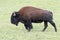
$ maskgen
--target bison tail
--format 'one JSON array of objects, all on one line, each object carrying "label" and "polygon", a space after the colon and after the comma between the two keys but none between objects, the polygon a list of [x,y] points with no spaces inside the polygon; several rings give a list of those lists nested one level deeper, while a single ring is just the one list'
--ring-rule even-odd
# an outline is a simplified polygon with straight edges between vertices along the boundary
[{"label": "bison tail", "polygon": [[52,20],[53,18],[53,13],[51,12],[50,12]]}]

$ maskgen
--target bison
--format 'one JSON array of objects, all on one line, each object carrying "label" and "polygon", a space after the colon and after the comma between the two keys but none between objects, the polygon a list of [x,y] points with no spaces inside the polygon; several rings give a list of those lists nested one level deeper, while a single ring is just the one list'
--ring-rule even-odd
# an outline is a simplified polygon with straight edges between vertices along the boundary
[{"label": "bison", "polygon": [[57,29],[55,23],[53,21],[53,13],[50,11],[37,8],[29,6],[28,6],[21,8],[19,11],[15,12],[12,13],[11,18],[11,23],[16,25],[17,27],[19,22],[23,23],[27,31],[28,30],[29,31],[33,28],[32,23],[40,23],[44,22],[44,29],[41,31],[45,31],[48,26],[48,21],[54,28],[56,33],[57,31]]}]

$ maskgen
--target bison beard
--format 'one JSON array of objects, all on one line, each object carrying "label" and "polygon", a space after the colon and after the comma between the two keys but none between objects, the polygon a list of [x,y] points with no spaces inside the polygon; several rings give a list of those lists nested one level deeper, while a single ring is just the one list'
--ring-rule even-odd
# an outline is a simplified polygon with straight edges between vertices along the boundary
[{"label": "bison beard", "polygon": [[44,27],[42,31],[45,31],[48,26],[48,21],[54,28],[56,33],[57,31],[57,29],[55,23],[53,21],[53,16],[52,12],[45,10],[33,7],[25,7],[21,8],[18,12],[13,12],[11,16],[11,23],[17,25],[18,25],[19,22],[23,23],[26,29],[29,31],[32,29],[33,29],[32,23],[39,23],[44,22]]}]

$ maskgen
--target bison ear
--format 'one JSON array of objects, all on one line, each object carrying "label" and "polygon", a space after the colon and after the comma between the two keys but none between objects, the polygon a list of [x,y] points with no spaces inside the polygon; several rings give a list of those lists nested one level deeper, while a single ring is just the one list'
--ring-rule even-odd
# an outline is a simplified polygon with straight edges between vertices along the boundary
[{"label": "bison ear", "polygon": [[16,13],[14,11],[13,16],[16,16]]}]

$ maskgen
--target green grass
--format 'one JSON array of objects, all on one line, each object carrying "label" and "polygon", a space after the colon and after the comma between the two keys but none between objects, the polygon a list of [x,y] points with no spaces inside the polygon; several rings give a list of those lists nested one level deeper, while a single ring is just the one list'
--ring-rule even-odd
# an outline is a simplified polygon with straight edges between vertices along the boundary
[{"label": "green grass", "polygon": [[[59,20],[60,14],[60,0],[0,0],[0,40],[60,40],[60,18]],[[10,23],[10,19],[12,12],[20,10],[20,8],[24,7],[25,6],[33,6],[39,8],[48,10],[52,11],[54,16],[52,17],[54,17],[54,21],[56,24],[58,31],[59,32],[55,32],[53,27],[52,27],[50,23],[46,31],[45,32],[41,32],[44,26],[43,27],[43,23],[40,24],[39,22],[39,24],[35,23],[33,23],[33,25],[34,29],[29,32],[27,32],[27,31],[22,23],[19,23],[19,26],[16,26]]]}]

